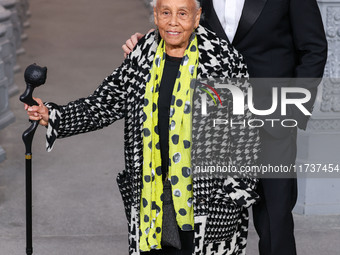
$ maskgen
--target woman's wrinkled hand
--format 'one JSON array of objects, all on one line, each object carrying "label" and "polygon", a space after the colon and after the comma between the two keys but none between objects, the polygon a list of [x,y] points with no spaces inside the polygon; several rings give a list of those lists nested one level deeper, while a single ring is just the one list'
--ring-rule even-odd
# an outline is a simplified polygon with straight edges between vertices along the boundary
[{"label": "woman's wrinkled hand", "polygon": [[43,103],[41,99],[32,97],[39,105],[40,106],[30,106],[26,104],[24,104],[25,110],[26,110],[30,120],[40,121],[39,122],[39,124],[43,126],[47,126],[48,124],[49,117],[49,113],[48,109]]}]

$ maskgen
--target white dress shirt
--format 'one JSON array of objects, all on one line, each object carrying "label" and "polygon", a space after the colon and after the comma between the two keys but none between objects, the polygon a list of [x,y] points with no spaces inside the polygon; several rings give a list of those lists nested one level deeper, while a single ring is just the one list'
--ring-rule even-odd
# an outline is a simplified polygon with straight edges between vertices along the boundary
[{"label": "white dress shirt", "polygon": [[241,16],[245,0],[213,0],[213,5],[216,13],[225,32],[230,42],[232,42],[236,33],[237,29]]}]

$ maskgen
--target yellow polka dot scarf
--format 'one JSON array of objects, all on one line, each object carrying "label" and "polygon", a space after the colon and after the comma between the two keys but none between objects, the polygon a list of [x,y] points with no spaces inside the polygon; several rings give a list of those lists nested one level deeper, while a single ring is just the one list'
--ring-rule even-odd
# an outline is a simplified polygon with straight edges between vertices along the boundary
[{"label": "yellow polka dot scarf", "polygon": [[[191,98],[190,83],[192,79],[197,77],[198,56],[197,39],[194,35],[184,54],[175,83],[170,107],[169,124],[169,171],[168,178],[170,179],[172,187],[172,195],[178,226],[183,230],[193,230],[194,223],[193,210],[193,197],[191,167]],[[165,43],[162,39],[156,52],[152,67],[149,75],[144,98],[143,147],[143,183],[141,195],[140,214],[140,251],[149,251],[152,249],[161,249],[162,223],[163,214],[162,207],[163,205],[162,200],[163,188],[161,164],[161,157],[158,130],[158,105],[159,89],[165,62]]]}]

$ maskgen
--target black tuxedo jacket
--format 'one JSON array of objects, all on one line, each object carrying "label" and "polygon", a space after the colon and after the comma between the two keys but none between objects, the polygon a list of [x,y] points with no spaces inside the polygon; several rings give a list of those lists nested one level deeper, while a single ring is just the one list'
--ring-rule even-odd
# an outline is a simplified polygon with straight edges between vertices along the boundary
[{"label": "black tuxedo jacket", "polygon": [[[249,73],[251,77],[262,78],[320,78],[322,77],[327,57],[327,42],[319,9],[316,0],[245,0],[244,6],[238,28],[232,44],[243,55],[248,66]],[[228,39],[215,12],[212,0],[201,0],[203,15],[202,24],[216,33],[220,37],[228,41]],[[311,93],[312,97],[310,101],[304,105],[310,112],[315,100],[317,89],[320,79],[313,79],[294,86],[307,88]],[[308,118],[297,109],[293,108],[287,110],[292,118],[296,119],[300,128],[305,129]],[[271,105],[271,97],[257,96],[257,100],[256,104],[264,108]],[[261,91],[260,85],[255,82],[254,89],[258,91],[258,95],[272,93],[267,91]],[[285,135],[282,129],[274,129],[269,132],[277,136]],[[274,85],[267,85],[262,86],[267,88]]]}]

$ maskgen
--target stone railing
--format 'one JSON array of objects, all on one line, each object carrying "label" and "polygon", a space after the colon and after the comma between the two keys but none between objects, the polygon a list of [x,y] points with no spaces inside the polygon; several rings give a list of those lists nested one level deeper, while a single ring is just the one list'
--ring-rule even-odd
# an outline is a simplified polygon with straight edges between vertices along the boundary
[{"label": "stone railing", "polygon": [[[10,111],[9,104],[9,97],[17,94],[19,90],[14,81],[14,73],[19,71],[21,69],[17,64],[17,56],[24,53],[24,49],[22,47],[22,41],[27,38],[23,31],[29,24],[28,20],[29,14],[28,7],[29,5],[28,0],[0,0],[0,130],[2,129],[14,121],[14,114]],[[4,160],[5,157],[5,153],[0,144],[0,161]]]}]

